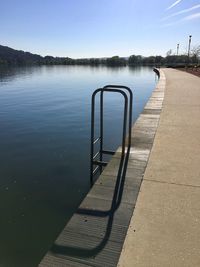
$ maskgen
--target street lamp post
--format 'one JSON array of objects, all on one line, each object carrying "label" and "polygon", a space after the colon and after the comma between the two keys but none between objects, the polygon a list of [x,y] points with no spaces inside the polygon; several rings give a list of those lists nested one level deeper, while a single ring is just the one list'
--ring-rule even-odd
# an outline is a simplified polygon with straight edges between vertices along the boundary
[{"label": "street lamp post", "polygon": [[188,64],[187,68],[189,66],[190,58],[190,53],[191,41],[192,35],[189,35],[189,39],[188,50],[188,63],[187,66]]},{"label": "street lamp post", "polygon": [[177,56],[179,53],[179,44],[177,44]]},{"label": "street lamp post", "polygon": [[188,59],[190,57],[190,53],[191,41],[192,35],[189,35],[189,39],[188,50]]}]

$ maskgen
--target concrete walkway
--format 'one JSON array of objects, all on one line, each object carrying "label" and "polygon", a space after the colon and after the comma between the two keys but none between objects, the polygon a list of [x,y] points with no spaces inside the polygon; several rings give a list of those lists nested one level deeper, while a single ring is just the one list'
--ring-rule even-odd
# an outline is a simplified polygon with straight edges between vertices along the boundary
[{"label": "concrete walkway", "polygon": [[141,187],[133,217],[132,218],[125,241],[118,266],[123,267],[145,266],[146,267],[163,267],[167,266],[176,267],[200,267],[200,78],[177,70],[169,69],[163,69],[166,79],[166,87],[162,113],[149,160]]}]

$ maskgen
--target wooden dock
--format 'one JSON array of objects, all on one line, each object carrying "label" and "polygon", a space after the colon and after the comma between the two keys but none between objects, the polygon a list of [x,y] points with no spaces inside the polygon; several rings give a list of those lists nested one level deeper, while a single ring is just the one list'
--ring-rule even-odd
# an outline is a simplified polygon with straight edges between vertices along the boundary
[{"label": "wooden dock", "polygon": [[132,144],[127,162],[127,170],[125,175],[119,179],[117,175],[120,162],[120,152],[121,148],[118,149],[105,169],[85,198],[76,212],[60,234],[50,250],[44,257],[39,266],[42,267],[62,267],[66,266],[73,267],[95,266],[104,267],[117,266],[117,265],[129,224],[131,219],[146,167],[158,125],[164,96],[165,80],[161,72],[160,79],[151,97],[146,105],[144,110],[132,128]]}]

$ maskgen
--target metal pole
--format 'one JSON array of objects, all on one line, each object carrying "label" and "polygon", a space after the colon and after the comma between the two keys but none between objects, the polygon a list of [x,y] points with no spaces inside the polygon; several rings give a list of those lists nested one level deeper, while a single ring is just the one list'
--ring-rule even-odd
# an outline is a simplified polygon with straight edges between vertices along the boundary
[{"label": "metal pole", "polygon": [[192,35],[189,35],[189,39],[188,50],[188,60],[190,56],[190,52],[191,42]]},{"label": "metal pole", "polygon": [[177,44],[177,56],[179,53],[179,44]]},{"label": "metal pole", "polygon": [[[104,160],[103,159],[103,152],[102,154],[103,148],[103,91],[101,91],[100,94],[100,161]],[[100,166],[100,174],[102,171],[102,166]]]},{"label": "metal pole", "polygon": [[126,136],[127,120],[127,112],[128,102],[128,98],[126,94],[124,92],[124,100],[125,98],[124,107],[124,111],[123,126],[122,141],[122,153],[121,157],[124,158],[125,154],[125,146]]},{"label": "metal pole", "polygon": [[95,91],[92,96],[91,111],[91,137],[90,154],[90,184],[92,188],[93,184],[93,162],[94,150],[94,146],[93,141],[94,143],[94,125],[95,109],[95,93],[96,95]]}]

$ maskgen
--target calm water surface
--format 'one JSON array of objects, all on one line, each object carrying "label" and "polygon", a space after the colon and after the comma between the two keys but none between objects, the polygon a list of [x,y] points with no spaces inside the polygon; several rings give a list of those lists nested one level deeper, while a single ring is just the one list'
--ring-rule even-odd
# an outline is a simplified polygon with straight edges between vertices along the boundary
[{"label": "calm water surface", "polygon": [[[0,212],[0,266],[7,267],[24,266],[29,267],[37,265],[41,258],[50,247],[57,236],[71,216],[89,189],[89,152],[90,130],[90,107],[91,95],[94,90],[107,84],[121,84],[131,87],[134,91],[134,105],[133,110],[134,120],[138,117],[155,86],[155,75],[150,67],[132,68],[126,67],[120,68],[67,66],[41,66],[43,67],[11,68],[0,68]],[[112,94],[106,94],[105,122],[107,126],[105,132],[107,148],[116,149],[120,143],[122,111],[121,98]]]}]

